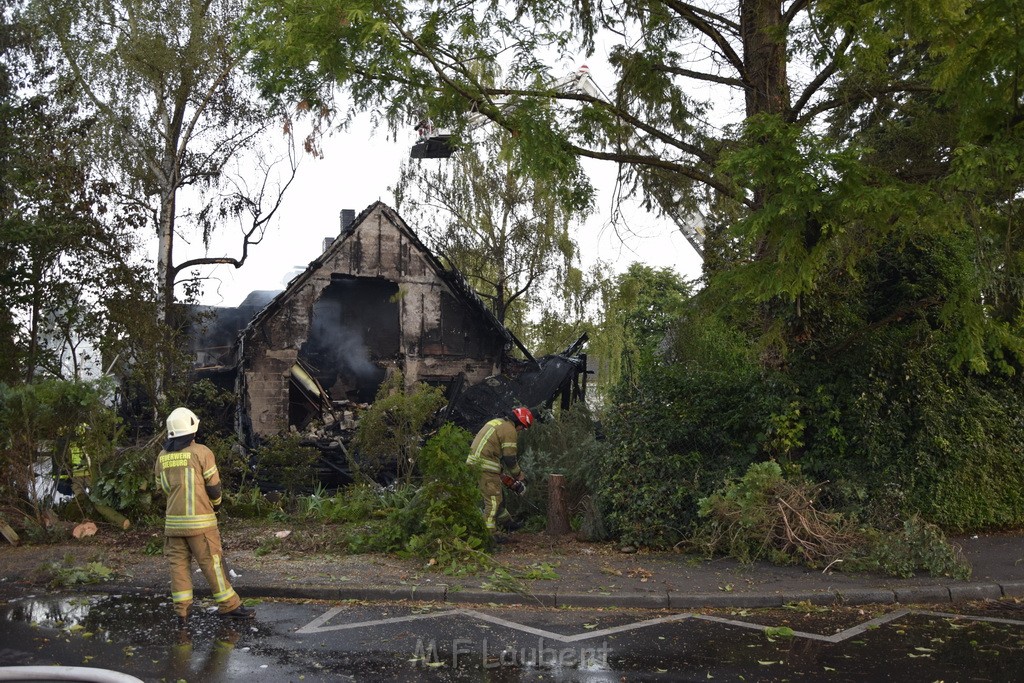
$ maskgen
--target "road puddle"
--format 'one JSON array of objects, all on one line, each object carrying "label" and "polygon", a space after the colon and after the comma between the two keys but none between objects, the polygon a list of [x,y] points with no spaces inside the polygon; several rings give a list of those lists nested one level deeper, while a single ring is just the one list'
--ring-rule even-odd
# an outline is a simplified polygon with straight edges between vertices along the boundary
[{"label": "road puddle", "polygon": [[237,672],[266,670],[270,666],[264,659],[251,654],[252,646],[261,637],[261,626],[249,623],[237,624],[218,619],[213,608],[196,603],[187,629],[178,628],[169,599],[142,595],[105,595],[99,596],[50,594],[27,596],[0,604],[0,620],[4,634],[0,648],[0,666],[51,665],[97,667],[126,672],[143,679],[164,679],[194,681],[227,680],[228,667]]}]

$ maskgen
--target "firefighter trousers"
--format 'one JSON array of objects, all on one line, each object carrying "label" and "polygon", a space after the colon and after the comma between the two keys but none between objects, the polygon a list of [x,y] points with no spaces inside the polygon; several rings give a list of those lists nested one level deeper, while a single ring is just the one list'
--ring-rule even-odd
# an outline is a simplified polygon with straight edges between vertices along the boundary
[{"label": "firefighter trousers", "polygon": [[480,471],[478,486],[481,492],[483,514],[487,528],[492,534],[496,534],[499,523],[506,524],[512,520],[511,514],[506,510],[504,502],[504,488],[498,473]]},{"label": "firefighter trousers", "polygon": [[191,560],[195,559],[210,586],[213,598],[218,605],[218,611],[222,613],[232,611],[241,605],[241,600],[228,581],[222,560],[222,552],[219,531],[215,526],[197,535],[184,537],[165,536],[164,554],[170,564],[172,600],[176,614],[183,617],[188,615],[188,611],[193,601],[193,585],[191,577]]}]

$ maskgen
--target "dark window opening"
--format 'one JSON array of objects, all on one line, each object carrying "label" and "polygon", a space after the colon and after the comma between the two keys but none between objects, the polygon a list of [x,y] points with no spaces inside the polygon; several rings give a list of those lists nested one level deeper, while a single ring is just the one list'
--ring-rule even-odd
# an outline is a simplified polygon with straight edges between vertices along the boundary
[{"label": "dark window opening", "polygon": [[399,286],[381,278],[362,278],[336,275],[313,306],[309,338],[299,351],[299,358],[310,367],[314,376],[334,400],[349,400],[365,403],[372,402],[385,376],[385,370],[377,361],[396,358],[400,351],[400,316],[398,300]]}]

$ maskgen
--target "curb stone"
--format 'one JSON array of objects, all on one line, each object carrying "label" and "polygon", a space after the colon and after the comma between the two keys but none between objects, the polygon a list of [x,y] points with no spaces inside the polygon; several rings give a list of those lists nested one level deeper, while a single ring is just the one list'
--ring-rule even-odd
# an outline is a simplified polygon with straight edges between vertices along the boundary
[{"label": "curb stone", "polygon": [[970,584],[966,585],[949,586],[949,590],[952,602],[962,601],[990,599],[998,599],[1002,597],[1002,588],[997,584]]},{"label": "curb stone", "polygon": [[782,598],[783,604],[807,602],[813,605],[832,605],[841,602],[838,595],[833,591],[799,591],[795,592],[782,592]]},{"label": "curb stone", "polygon": [[1024,581],[1013,581],[1011,582],[1003,582],[1001,585],[1002,592],[1005,597],[1024,597]]},{"label": "curb stone", "polygon": [[761,608],[780,607],[784,604],[782,596],[777,594],[757,593],[744,594],[728,593],[702,594],[669,594],[669,607],[673,609],[718,608]]},{"label": "curb stone", "polygon": [[[653,609],[664,609],[669,607],[669,598],[667,592],[625,592],[608,595],[594,595],[593,598],[605,598],[602,603],[595,603],[589,606]],[[563,594],[563,600],[569,594]]]},{"label": "curb stone", "polygon": [[[804,591],[800,592],[691,594],[638,592],[609,594],[553,591],[533,594],[508,593],[475,589],[453,589],[445,584],[405,586],[345,586],[258,584],[239,586],[243,598],[284,598],[329,601],[359,600],[364,601],[421,601],[453,604],[457,603],[559,607],[660,609],[729,608],[778,608],[790,603],[807,602],[814,605],[919,604],[990,600],[1006,597],[1024,597],[1024,581],[1015,582],[966,584],[953,586],[914,586],[891,589],[851,588],[840,591]],[[164,590],[150,586],[118,584],[76,586],[72,591],[110,594],[133,593],[160,596]],[[211,593],[206,586],[195,586],[196,597],[209,598]]]},{"label": "curb stone", "polygon": [[411,600],[413,597],[415,586],[352,586],[349,591],[352,598],[370,601],[385,600]]},{"label": "curb stone", "polygon": [[464,589],[453,593],[449,591],[446,597],[446,602],[451,603],[486,604],[510,605],[514,604],[529,605],[539,605],[547,607],[556,607],[555,593],[542,593],[530,594],[510,593],[473,589]]},{"label": "curb stone", "polygon": [[890,604],[897,602],[896,594],[893,590],[865,588],[851,588],[837,592],[839,603],[847,605]]},{"label": "curb stone", "polygon": [[417,601],[442,602],[447,602],[448,587],[447,584],[432,584],[430,585],[418,585],[413,588],[412,600]]},{"label": "curb stone", "polygon": [[591,593],[565,592],[557,591],[556,596],[557,607],[608,607],[611,594]]},{"label": "curb stone", "polygon": [[949,602],[952,600],[949,589],[944,586],[913,586],[915,587],[897,588],[894,590],[897,602],[903,604],[923,603],[934,602]]}]

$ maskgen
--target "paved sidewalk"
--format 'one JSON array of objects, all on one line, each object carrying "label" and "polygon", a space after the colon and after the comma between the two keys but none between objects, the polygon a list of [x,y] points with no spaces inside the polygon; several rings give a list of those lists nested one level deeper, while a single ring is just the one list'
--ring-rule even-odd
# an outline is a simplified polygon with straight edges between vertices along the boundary
[{"label": "paved sidewalk", "polygon": [[[868,573],[825,572],[798,567],[780,567],[761,562],[748,567],[727,559],[708,560],[689,555],[669,553],[621,553],[613,546],[560,541],[545,547],[541,535],[502,547],[495,559],[519,575],[533,567],[554,571],[556,580],[522,580],[523,592],[504,592],[493,588],[495,576],[487,571],[470,577],[455,577],[422,566],[420,562],[379,555],[323,555],[304,553],[259,556],[251,552],[225,550],[231,567],[239,576],[232,582],[244,598],[264,597],[325,600],[406,600],[474,604],[519,604],[544,606],[671,609],[775,607],[804,600],[813,604],[927,604],[1024,597],[1024,533],[983,535],[951,539],[960,545],[974,572],[969,581],[926,576],[903,579]],[[83,591],[139,591],[167,592],[166,566],[162,557],[123,553],[115,582],[83,586]],[[0,589],[33,588],[32,575],[44,561],[57,561],[67,553],[67,548],[45,546],[4,550],[0,555]],[[196,576],[197,593],[202,594],[206,581]]]},{"label": "paved sidewalk", "polygon": [[[799,567],[780,567],[761,562],[747,567],[729,559],[709,560],[668,553],[595,553],[584,547],[576,556],[568,553],[547,558],[559,579],[524,581],[527,590],[520,594],[490,589],[487,576],[469,579],[450,577],[438,573],[422,574],[398,582],[367,583],[284,581],[265,569],[241,576],[237,587],[247,595],[314,598],[328,600],[420,600],[476,604],[531,604],[552,607],[606,607],[668,609],[777,607],[789,603],[807,601],[813,604],[914,604],[1024,597],[1024,535],[988,535],[957,539],[973,568],[972,578],[966,581],[925,576],[903,579],[868,573],[845,574],[840,571],[823,572]],[[508,546],[496,557],[511,566],[517,566],[515,546]],[[535,565],[537,557],[531,552],[527,559]]]}]

